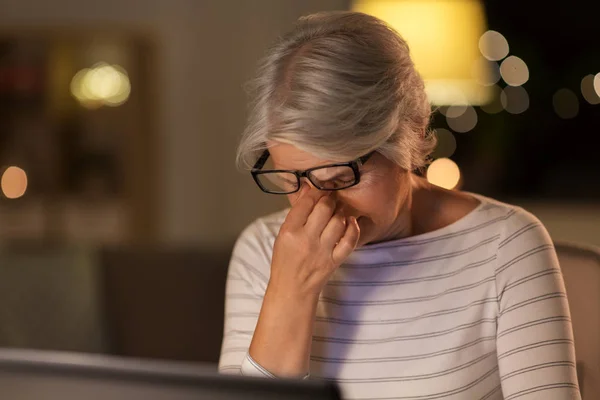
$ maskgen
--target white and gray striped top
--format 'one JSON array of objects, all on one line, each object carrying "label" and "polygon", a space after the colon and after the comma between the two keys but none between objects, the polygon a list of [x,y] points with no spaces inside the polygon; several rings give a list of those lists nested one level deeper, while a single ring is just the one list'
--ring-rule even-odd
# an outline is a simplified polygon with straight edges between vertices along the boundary
[{"label": "white and gray striped top", "polygon": [[[477,195],[482,203],[467,216],[440,230],[408,238],[358,248],[333,276],[322,293],[317,311],[310,365],[311,379],[325,379],[338,381],[345,399],[506,399],[539,399],[550,400],[579,399],[572,329],[564,284],[551,239],[540,221],[525,210]],[[229,268],[226,299],[225,331],[219,368],[224,373],[272,376],[247,355],[268,280],[274,240],[288,210],[284,211],[259,219],[245,230],[236,243]]]}]

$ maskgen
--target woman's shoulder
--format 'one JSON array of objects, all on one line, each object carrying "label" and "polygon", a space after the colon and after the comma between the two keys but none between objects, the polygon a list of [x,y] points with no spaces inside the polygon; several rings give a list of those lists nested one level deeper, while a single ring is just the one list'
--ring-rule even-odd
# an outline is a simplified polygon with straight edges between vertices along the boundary
[{"label": "woman's shoulder", "polygon": [[544,225],[540,219],[530,211],[521,206],[477,194],[469,193],[480,200],[481,204],[477,207],[476,211],[481,218],[489,221],[493,220],[499,222],[497,232],[499,236],[501,248],[511,241],[520,237],[529,241],[538,242],[549,242],[551,239]]},{"label": "woman's shoulder", "polygon": [[496,215],[503,215],[507,217],[507,221],[509,220],[513,221],[532,222],[536,221],[539,222],[539,219],[530,211],[520,205],[504,201],[478,194],[469,192],[468,194],[474,197],[480,201],[480,205],[475,210],[483,214]]}]

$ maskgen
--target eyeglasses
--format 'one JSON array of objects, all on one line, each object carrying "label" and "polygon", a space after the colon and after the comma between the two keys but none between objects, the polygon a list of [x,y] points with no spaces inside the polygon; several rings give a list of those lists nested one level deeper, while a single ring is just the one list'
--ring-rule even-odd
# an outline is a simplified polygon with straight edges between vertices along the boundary
[{"label": "eyeglasses", "polygon": [[374,152],[369,153],[353,161],[326,165],[313,168],[304,171],[280,170],[262,170],[270,154],[268,150],[265,150],[254,166],[251,171],[253,178],[262,191],[272,194],[289,194],[297,192],[300,188],[301,184],[300,178],[306,178],[319,190],[333,191],[346,189],[356,185],[360,182],[360,174],[359,167],[363,165],[371,157]]}]

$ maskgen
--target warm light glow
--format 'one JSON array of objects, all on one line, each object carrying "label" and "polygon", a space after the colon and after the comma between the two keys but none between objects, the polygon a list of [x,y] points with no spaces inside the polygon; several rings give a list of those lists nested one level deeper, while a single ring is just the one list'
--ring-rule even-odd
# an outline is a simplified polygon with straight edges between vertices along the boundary
[{"label": "warm light glow", "polygon": [[595,78],[593,74],[589,74],[582,79],[581,84],[581,92],[584,98],[588,103],[593,105],[596,104],[600,104],[600,95],[596,91],[594,86],[595,82],[594,83]]},{"label": "warm light glow", "polygon": [[[473,104],[477,105],[487,103],[489,96],[488,88],[477,83],[490,81],[488,64],[476,63],[481,57],[479,46],[479,39],[486,30],[484,9],[481,1],[467,1],[445,0],[430,1],[412,0],[355,0],[352,6],[353,10],[372,15],[381,19],[397,31],[408,43],[414,63],[424,80],[430,102],[435,105]],[[474,64],[476,67],[474,80],[473,71]]]},{"label": "warm light glow", "polygon": [[506,86],[502,91],[500,96],[501,106],[508,112],[512,114],[520,114],[526,111],[529,107],[529,96],[527,92],[523,87],[519,86],[511,87],[513,86]]},{"label": "warm light glow", "polygon": [[503,104],[501,99],[503,91],[501,89],[498,85],[494,85],[491,89],[493,90],[493,97],[491,102],[480,107],[483,111],[489,114],[495,114],[501,112],[504,108]]},{"label": "warm light glow", "polygon": [[432,162],[427,170],[426,176],[428,181],[433,184],[448,189],[454,189],[458,184],[460,180],[460,172],[459,168],[455,162],[448,158],[439,158]]},{"label": "warm light glow", "polygon": [[469,131],[473,129],[476,125],[478,121],[478,117],[476,112],[474,108],[470,106],[463,107],[457,106],[451,106],[446,112],[446,118],[448,126],[453,130],[457,132],[464,133]]},{"label": "warm light glow", "polygon": [[594,88],[597,95],[600,96],[600,73],[597,73],[594,78]]},{"label": "warm light glow", "polygon": [[[426,89],[427,95],[430,101],[434,105],[443,105],[447,106],[454,105],[468,105],[470,102],[468,98],[464,93],[463,89],[460,88],[461,83],[437,80],[435,81],[431,81],[427,84]],[[434,102],[432,102],[432,98],[438,99]]]},{"label": "warm light glow", "polygon": [[504,36],[500,32],[489,30],[480,37],[479,44],[479,48],[481,52],[484,57],[491,61],[498,61],[502,59],[508,55],[509,51],[509,46],[507,41]]},{"label": "warm light glow", "polygon": [[27,176],[24,170],[20,168],[15,166],[11,166],[6,169],[2,175],[0,182],[0,186],[5,197],[11,199],[16,199],[22,197],[26,192],[28,183]]},{"label": "warm light glow", "polygon": [[86,68],[78,72],[73,78],[71,82],[71,93],[85,106],[90,108],[98,105],[117,106],[123,104],[128,98],[131,92],[131,88],[128,76],[124,69],[116,65],[109,65],[105,63],[101,63],[91,68]]},{"label": "warm light glow", "polygon": [[509,56],[504,60],[500,66],[500,72],[502,77],[507,84],[511,86],[518,86],[522,85],[528,81],[529,77],[529,72],[528,68],[526,64],[523,60],[518,57],[514,56]]},{"label": "warm light glow", "polygon": [[572,90],[566,88],[562,88],[555,93],[553,97],[553,105],[554,109],[558,116],[564,119],[568,119],[576,117],[579,111],[579,104],[577,96]]},{"label": "warm light glow", "polygon": [[433,159],[449,157],[455,152],[457,146],[455,137],[449,130],[441,128],[435,129],[435,134],[437,138],[437,142],[436,147],[431,156]]},{"label": "warm light glow", "polygon": [[84,85],[92,98],[99,99],[109,99],[119,93],[121,86],[121,78],[119,72],[111,66],[106,65],[95,68],[87,74],[84,80]]},{"label": "warm light glow", "polygon": [[83,87],[84,89],[83,81],[86,75],[91,71],[89,68],[86,68],[81,70],[75,74],[71,81],[70,88],[72,94],[76,99],[80,101],[84,101],[87,97],[87,95],[83,93]]}]

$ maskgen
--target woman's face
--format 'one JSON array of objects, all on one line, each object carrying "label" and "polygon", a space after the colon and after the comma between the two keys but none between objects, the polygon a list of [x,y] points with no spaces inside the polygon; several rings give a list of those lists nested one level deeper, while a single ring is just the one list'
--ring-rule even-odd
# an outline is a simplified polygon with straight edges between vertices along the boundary
[{"label": "woman's face", "polygon": [[[357,218],[361,232],[359,246],[369,243],[379,242],[407,236],[411,229],[410,206],[412,178],[410,173],[404,170],[378,153],[374,153],[364,165],[360,167],[360,183],[354,187],[332,192],[333,197],[346,216],[353,216]],[[303,170],[334,163],[333,161],[319,159],[291,145],[278,143],[269,147],[273,165],[276,169],[295,170]],[[287,196],[292,205],[298,194],[294,193]],[[311,190],[318,190],[310,184]]]}]

